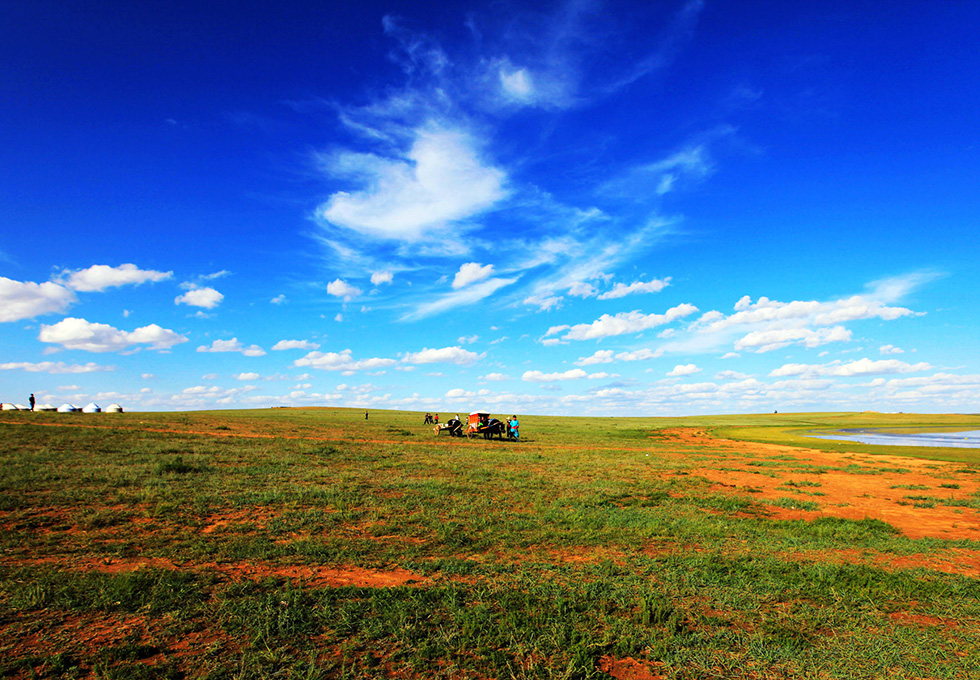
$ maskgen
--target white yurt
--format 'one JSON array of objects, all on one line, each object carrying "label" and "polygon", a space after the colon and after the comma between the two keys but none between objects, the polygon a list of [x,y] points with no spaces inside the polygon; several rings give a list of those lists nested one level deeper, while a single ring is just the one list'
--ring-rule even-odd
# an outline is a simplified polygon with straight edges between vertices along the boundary
[{"label": "white yurt", "polygon": [[0,406],[0,410],[9,411],[20,410],[15,404],[11,403],[3,402]]},{"label": "white yurt", "polygon": [[81,409],[83,413],[100,413],[102,409],[100,406],[93,402],[90,403]]},{"label": "white yurt", "polygon": [[29,411],[32,409],[28,406],[20,403],[14,405],[17,410]]},{"label": "white yurt", "polygon": [[40,404],[35,406],[35,411],[56,411],[57,407],[53,405],[48,403],[43,403],[45,404]]},{"label": "white yurt", "polygon": [[79,408],[70,403],[66,403],[57,408],[57,412],[62,413],[67,413],[76,412],[80,410]]},{"label": "white yurt", "polygon": [[123,413],[123,407],[117,403],[112,403],[104,409],[104,412],[111,413]]}]

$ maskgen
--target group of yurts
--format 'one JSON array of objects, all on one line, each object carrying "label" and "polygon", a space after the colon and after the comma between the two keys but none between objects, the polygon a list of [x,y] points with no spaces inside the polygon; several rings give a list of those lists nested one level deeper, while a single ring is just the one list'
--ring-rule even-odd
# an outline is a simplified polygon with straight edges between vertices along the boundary
[{"label": "group of yurts", "polygon": [[104,408],[93,402],[83,407],[78,407],[70,403],[66,403],[57,407],[51,404],[36,404],[35,397],[31,393],[28,405],[5,402],[0,403],[0,410],[9,411],[44,411],[64,413],[98,413],[102,412],[113,413],[123,413],[123,407],[116,402]]}]

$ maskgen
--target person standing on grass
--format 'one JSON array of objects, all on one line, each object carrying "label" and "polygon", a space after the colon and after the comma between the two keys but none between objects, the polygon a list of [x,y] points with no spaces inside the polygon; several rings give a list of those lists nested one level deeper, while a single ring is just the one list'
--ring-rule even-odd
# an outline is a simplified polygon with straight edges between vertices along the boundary
[{"label": "person standing on grass", "polygon": [[365,417],[364,415],[365,420],[368,420],[368,411],[365,411]]},{"label": "person standing on grass", "polygon": [[35,397],[33,393],[32,393],[29,398],[30,411],[34,411],[35,409]]},{"label": "person standing on grass", "polygon": [[515,439],[519,439],[519,422],[516,415],[512,415],[509,424],[510,429],[514,438]]}]

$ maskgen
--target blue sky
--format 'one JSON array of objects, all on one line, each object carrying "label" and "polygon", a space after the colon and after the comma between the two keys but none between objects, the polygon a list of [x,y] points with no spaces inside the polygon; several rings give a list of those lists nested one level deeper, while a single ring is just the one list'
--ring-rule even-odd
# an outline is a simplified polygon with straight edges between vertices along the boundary
[{"label": "blue sky", "polygon": [[311,405],[581,415],[653,415],[816,410],[977,411],[980,382],[977,311],[980,196],[979,4],[966,2],[697,2],[413,3],[15,2],[0,32],[0,401],[121,405],[135,411]]}]

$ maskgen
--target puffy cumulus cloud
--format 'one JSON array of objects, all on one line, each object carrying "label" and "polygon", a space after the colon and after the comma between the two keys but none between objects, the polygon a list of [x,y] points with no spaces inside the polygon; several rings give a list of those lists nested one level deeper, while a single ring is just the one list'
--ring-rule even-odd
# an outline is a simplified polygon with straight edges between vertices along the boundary
[{"label": "puffy cumulus cloud", "polygon": [[582,357],[573,363],[578,366],[584,366],[609,363],[613,363],[614,351],[612,350],[599,350],[589,357]]},{"label": "puffy cumulus cloud", "polygon": [[930,364],[923,362],[912,364],[893,359],[876,361],[866,358],[846,363],[838,361],[818,365],[810,364],[786,364],[770,372],[770,377],[800,376],[809,377],[831,376],[846,377],[918,372],[930,369]]},{"label": "puffy cumulus cloud", "polygon": [[466,398],[471,398],[477,396],[475,392],[465,390],[461,388],[456,388],[448,390],[445,394],[445,397],[453,399]]},{"label": "puffy cumulus cloud", "polygon": [[305,340],[281,340],[274,345],[271,349],[274,351],[278,351],[295,349],[306,350],[317,350],[321,346],[317,343],[310,342]]},{"label": "puffy cumulus cloud", "polygon": [[687,364],[683,365],[678,365],[665,375],[672,377],[675,377],[691,375],[699,372],[702,370],[694,364]]},{"label": "puffy cumulus cloud", "polygon": [[63,313],[76,299],[74,293],[64,286],[50,282],[40,283],[16,281],[5,277],[0,277],[0,322],[12,322],[52,313]]},{"label": "puffy cumulus cloud", "polygon": [[375,286],[378,286],[382,284],[390,284],[393,280],[393,273],[390,271],[380,271],[372,273],[370,278],[371,284]]},{"label": "puffy cumulus cloud", "polygon": [[629,284],[618,283],[614,285],[613,289],[597,296],[601,300],[620,298],[631,294],[640,293],[654,293],[662,291],[669,283],[671,279],[668,277],[662,280],[654,279],[648,282],[636,282]]},{"label": "puffy cumulus cloud", "polygon": [[264,356],[266,353],[262,348],[256,345],[245,346],[236,337],[229,340],[214,340],[211,345],[199,346],[196,351],[201,352],[221,353],[226,352],[237,352],[250,357]]},{"label": "puffy cumulus cloud", "polygon": [[166,280],[172,277],[172,272],[163,272],[152,270],[142,270],[133,264],[123,264],[117,267],[113,267],[105,265],[95,265],[83,270],[62,272],[61,281],[66,287],[76,291],[87,292],[101,291],[111,287]]},{"label": "puffy cumulus cloud", "polygon": [[480,379],[485,381],[492,382],[497,382],[509,380],[510,376],[497,372],[493,372],[480,377]]},{"label": "puffy cumulus cloud", "polygon": [[459,289],[490,277],[493,271],[493,265],[481,265],[475,262],[469,262],[462,265],[454,278],[452,285],[452,289]]},{"label": "puffy cumulus cloud", "polygon": [[719,371],[715,376],[716,379],[723,380],[742,380],[750,378],[749,375],[732,370],[725,370],[723,371]]},{"label": "puffy cumulus cloud", "polygon": [[507,196],[504,172],[483,162],[475,140],[462,129],[432,125],[414,130],[412,145],[403,158],[387,157],[369,153],[341,152],[326,160],[327,171],[334,176],[347,177],[362,185],[359,191],[336,193],[318,209],[318,215],[325,221],[369,236],[416,242],[430,233],[479,214]]},{"label": "puffy cumulus cloud", "polygon": [[464,349],[458,346],[436,349],[425,348],[418,352],[406,354],[402,359],[403,363],[418,364],[441,363],[453,363],[459,365],[470,365],[483,358],[486,353],[480,354]]},{"label": "puffy cumulus cloud", "polygon": [[374,358],[355,360],[350,349],[346,349],[338,353],[314,351],[301,358],[294,361],[293,365],[297,367],[308,367],[322,370],[339,371],[349,374],[356,371],[382,369],[398,364],[395,360],[384,358]]},{"label": "puffy cumulus cloud", "polygon": [[695,323],[701,332],[718,332],[734,327],[760,324],[764,325],[783,324],[829,326],[855,320],[876,318],[891,320],[913,314],[911,310],[900,307],[890,307],[883,301],[870,296],[856,295],[830,302],[808,301],[794,301],[787,303],[760,297],[754,304],[749,296],[743,296],[735,305],[735,313],[728,316],[715,311],[705,314]]},{"label": "puffy cumulus cloud", "polygon": [[269,300],[271,304],[281,305],[286,301],[286,297],[284,294],[280,294]]},{"label": "puffy cumulus cloud", "polygon": [[175,298],[175,304],[185,304],[192,306],[208,309],[213,309],[219,305],[224,299],[224,295],[215,289],[210,287],[198,287],[194,286],[185,293]]},{"label": "puffy cumulus cloud", "polygon": [[814,348],[832,342],[846,342],[851,340],[852,335],[850,331],[841,326],[835,326],[828,328],[822,328],[815,330],[803,328],[775,329],[751,332],[736,342],[734,348],[739,351],[746,350],[762,353],[781,348],[796,343],[801,344],[808,348]]},{"label": "puffy cumulus cloud", "polygon": [[581,340],[598,339],[630,333],[636,333],[669,323],[677,319],[682,318],[698,311],[694,305],[686,303],[670,308],[665,314],[644,314],[638,311],[620,313],[612,316],[605,314],[590,324],[580,324],[572,326],[558,326],[550,328],[545,334],[548,336],[567,331],[561,339],[570,340]]},{"label": "puffy cumulus cloud", "polygon": [[148,345],[151,349],[166,350],[189,339],[169,329],[153,324],[130,331],[122,331],[106,324],[93,323],[81,318],[68,317],[53,325],[42,325],[38,338],[45,343],[60,344],[63,348],[95,352],[124,351],[140,345]]},{"label": "puffy cumulus cloud", "polygon": [[589,357],[583,357],[574,362],[577,365],[582,366],[611,363],[615,361],[627,362],[648,360],[661,357],[662,353],[658,350],[651,350],[647,348],[638,350],[615,353],[611,350],[599,350]]},{"label": "puffy cumulus cloud", "polygon": [[339,278],[327,284],[327,291],[330,295],[341,298],[346,302],[360,295],[362,291],[358,288],[349,284]]},{"label": "puffy cumulus cloud", "polygon": [[527,371],[522,375],[522,380],[526,382],[549,383],[561,381],[575,380],[587,378],[588,374],[583,369],[571,369],[563,372],[545,373],[537,370]]},{"label": "puffy cumulus cloud", "polygon": [[235,380],[244,381],[252,381],[257,380],[261,377],[260,374],[253,372],[244,372],[233,376]]},{"label": "puffy cumulus cloud", "polygon": [[879,353],[884,354],[901,354],[905,352],[900,348],[890,344],[887,344],[879,347]]},{"label": "puffy cumulus cloud", "polygon": [[10,362],[0,364],[0,370],[20,370],[28,372],[40,372],[54,374],[68,374],[98,372],[115,370],[115,367],[109,366],[101,366],[93,362],[89,362],[85,364],[67,364],[63,362],[54,362],[46,361],[37,363],[25,362]]}]

